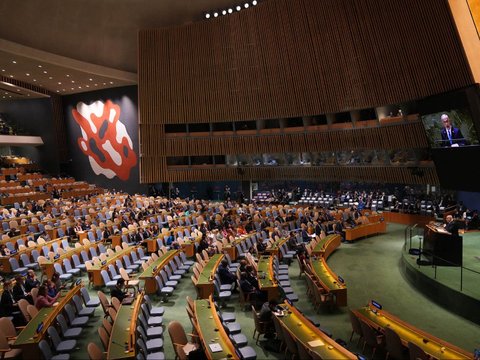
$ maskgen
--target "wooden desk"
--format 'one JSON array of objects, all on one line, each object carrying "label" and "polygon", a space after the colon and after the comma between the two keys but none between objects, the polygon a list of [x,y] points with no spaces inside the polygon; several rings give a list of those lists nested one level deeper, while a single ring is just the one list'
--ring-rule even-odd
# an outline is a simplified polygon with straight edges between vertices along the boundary
[{"label": "wooden desk", "polygon": [[[228,336],[219,318],[214,304],[211,297],[208,299],[194,300],[195,316],[197,320],[199,335],[203,345],[207,359],[211,360],[224,359],[239,359],[235,352],[235,348]],[[223,351],[212,352],[209,345],[214,343],[219,344]]]},{"label": "wooden desk", "polygon": [[96,264],[88,272],[90,278],[94,286],[105,286],[103,279],[101,275],[101,270],[108,270],[108,265],[112,264],[115,265],[115,260],[119,260],[123,261],[123,255],[128,255],[138,247],[128,247],[128,248],[116,253],[113,257],[108,257],[104,265],[100,265]]},{"label": "wooden desk", "polygon": [[381,214],[384,218],[386,222],[390,222],[402,224],[407,225],[411,225],[418,224],[419,226],[423,226],[431,222],[431,221],[435,221],[435,218],[432,216],[419,215],[385,211]]},{"label": "wooden desk", "polygon": [[224,254],[214,254],[209,260],[209,261],[202,270],[199,276],[197,284],[198,292],[201,299],[208,299],[210,295],[214,294],[214,285],[213,281],[218,267],[220,263],[224,256]]},{"label": "wooden desk", "polygon": [[[282,327],[288,331],[293,337],[297,341],[303,344],[304,347],[317,354],[320,359],[357,359],[356,355],[352,353],[329,337],[316,327],[297,310],[294,306],[290,306],[287,302],[281,305],[284,309],[283,316],[276,315]],[[318,343],[311,343],[314,341]]]},{"label": "wooden desk", "polygon": [[102,241],[91,243],[90,246],[83,246],[79,248],[73,248],[61,255],[61,256],[54,260],[48,260],[44,263],[43,263],[41,267],[44,271],[48,278],[49,279],[50,279],[55,271],[54,266],[55,263],[59,263],[63,266],[63,260],[66,259],[71,259],[74,254],[76,254],[79,256],[82,251],[85,250],[88,252],[91,247],[93,247],[98,248],[98,244],[103,243],[103,239]]},{"label": "wooden desk", "polygon": [[36,249],[40,254],[43,254],[42,251],[43,246],[47,246],[49,249],[49,251],[52,247],[52,243],[56,243],[60,246],[61,246],[61,242],[63,238],[58,238],[49,241],[43,244],[37,244],[37,246],[33,247],[26,247],[24,250],[18,251],[14,254],[9,256],[4,256],[0,257],[0,264],[3,265],[3,272],[7,273],[11,273],[12,271],[9,260],[12,257],[16,258],[19,263],[20,267],[21,266],[20,257],[22,254],[26,254],[30,259],[30,257],[32,250]]},{"label": "wooden desk", "polygon": [[319,256],[323,257],[327,259],[333,251],[341,245],[341,236],[337,234],[331,234],[320,240],[317,244],[313,249],[312,252],[312,256]]},{"label": "wooden desk", "polygon": [[265,252],[269,254],[278,256],[279,250],[282,245],[289,240],[286,238],[281,238],[277,240],[265,249]]},{"label": "wooden desk", "polygon": [[324,257],[316,259],[312,256],[309,260],[314,274],[316,278],[327,292],[331,293],[335,295],[335,302],[337,306],[347,306],[347,288],[345,284],[340,282],[337,275],[329,268]]},{"label": "wooden desk", "polygon": [[149,266],[144,272],[139,275],[139,279],[145,280],[145,285],[144,290],[146,294],[152,294],[156,293],[157,289],[157,284],[155,278],[165,265],[175,256],[179,253],[179,250],[168,250],[164,255],[160,257]]},{"label": "wooden desk", "polygon": [[136,354],[135,349],[135,333],[137,325],[137,319],[140,312],[140,307],[143,300],[143,293],[139,293],[134,302],[130,305],[121,305],[117,313],[116,319],[112,327],[107,354],[107,359],[129,359],[134,358]]},{"label": "wooden desk", "polygon": [[[72,300],[73,296],[79,293],[82,286],[81,283],[70,290],[61,290],[61,295],[58,299],[58,305],[54,307],[48,307],[40,309],[37,315],[31,319],[24,329],[20,333],[14,343],[13,347],[22,349],[25,358],[29,358],[24,354],[38,354],[38,343],[44,338],[48,328],[56,322],[56,316],[62,312],[66,304]],[[43,322],[43,330],[38,334],[35,333],[38,325]]]},{"label": "wooden desk", "polygon": [[259,290],[267,292],[268,296],[268,300],[278,299],[279,293],[278,285],[275,279],[273,269],[273,256],[260,256],[257,266],[257,273],[259,286]]},{"label": "wooden desk", "polygon": [[386,232],[386,221],[380,221],[382,222],[371,223],[357,226],[353,228],[344,228],[345,234],[345,241],[353,241],[360,238],[372,235]]},{"label": "wooden desk", "polygon": [[372,310],[372,305],[353,311],[358,317],[368,323],[373,327],[382,331],[386,327],[388,327],[396,332],[401,339],[403,343],[406,347],[409,341],[422,348],[426,353],[437,359],[473,359],[473,354],[468,352],[419,329],[412,325],[405,322],[384,310],[378,310],[376,315]]}]

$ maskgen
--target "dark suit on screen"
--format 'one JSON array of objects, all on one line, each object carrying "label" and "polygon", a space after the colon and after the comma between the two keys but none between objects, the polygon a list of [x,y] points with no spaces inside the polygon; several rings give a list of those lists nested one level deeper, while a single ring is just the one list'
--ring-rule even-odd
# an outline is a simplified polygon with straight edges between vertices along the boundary
[{"label": "dark suit on screen", "polygon": [[447,131],[445,127],[441,130],[441,134],[442,140],[441,145],[444,147],[449,147],[454,144],[459,144],[457,145],[462,146],[466,145],[466,142],[464,137],[459,128],[451,127],[451,141],[448,137]]}]

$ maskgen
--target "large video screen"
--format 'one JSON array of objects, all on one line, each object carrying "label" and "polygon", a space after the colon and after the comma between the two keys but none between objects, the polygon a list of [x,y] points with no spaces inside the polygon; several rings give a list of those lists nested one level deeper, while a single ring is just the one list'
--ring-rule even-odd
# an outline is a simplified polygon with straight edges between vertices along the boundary
[{"label": "large video screen", "polygon": [[426,131],[430,144],[431,148],[454,148],[466,146],[475,146],[480,144],[476,133],[471,114],[467,109],[446,109],[445,111],[424,115],[422,117],[422,121]]}]

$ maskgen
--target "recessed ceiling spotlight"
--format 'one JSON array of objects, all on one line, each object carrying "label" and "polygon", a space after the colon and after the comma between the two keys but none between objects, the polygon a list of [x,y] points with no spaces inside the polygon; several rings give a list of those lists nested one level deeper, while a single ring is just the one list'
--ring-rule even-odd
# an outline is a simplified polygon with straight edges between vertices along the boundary
[{"label": "recessed ceiling spotlight", "polygon": [[14,64],[18,63],[14,60],[11,62]]},{"label": "recessed ceiling spotlight", "polygon": [[16,89],[17,92],[20,92],[20,89]]},{"label": "recessed ceiling spotlight", "polygon": [[94,86],[98,86],[98,84],[94,84]]},{"label": "recessed ceiling spotlight", "polygon": [[3,99],[5,99],[5,96],[3,96]]},{"label": "recessed ceiling spotlight", "polygon": [[205,16],[206,19],[208,19],[212,16],[208,13],[206,13]]},{"label": "recessed ceiling spotlight", "polygon": [[26,76],[30,76],[30,73],[26,73]]},{"label": "recessed ceiling spotlight", "polygon": [[63,89],[61,90],[64,92],[67,90]]},{"label": "recessed ceiling spotlight", "polygon": [[34,79],[32,80],[35,82],[38,80]]},{"label": "recessed ceiling spotlight", "polygon": [[11,78],[12,78],[15,76],[13,75],[8,76]]},{"label": "recessed ceiling spotlight", "polygon": [[231,8],[230,9],[229,7],[228,12],[230,15],[233,11],[233,9]]},{"label": "recessed ceiling spotlight", "polygon": [[54,78],[51,76],[48,78],[51,80]]},{"label": "recessed ceiling spotlight", "polygon": [[112,81],[110,81],[110,84],[114,84],[114,82]]},{"label": "recessed ceiling spotlight", "polygon": [[61,85],[63,83],[59,82],[58,81],[58,85]]},{"label": "recessed ceiling spotlight", "polygon": [[222,15],[226,15],[227,13],[226,9],[225,11],[224,9],[222,12]]},{"label": "recessed ceiling spotlight", "polygon": [[7,70],[3,69],[0,71],[4,72]]},{"label": "recessed ceiling spotlight", "polygon": [[240,11],[241,10],[241,6],[238,5],[236,8],[237,11]]},{"label": "recessed ceiling spotlight", "polygon": [[73,86],[71,89],[72,90],[74,90]]},{"label": "recessed ceiling spotlight", "polygon": [[30,95],[31,94],[27,94],[28,98]]},{"label": "recessed ceiling spotlight", "polygon": [[105,86],[106,84],[104,81],[103,85]]},{"label": "recessed ceiling spotlight", "polygon": [[89,78],[89,81],[93,81],[93,79],[91,78]]},{"label": "recessed ceiling spotlight", "polygon": [[42,72],[45,74],[47,74],[47,71],[45,70]]},{"label": "recessed ceiling spotlight", "polygon": [[257,1],[255,0],[253,0],[252,3],[253,6],[257,5]]},{"label": "recessed ceiling spotlight", "polygon": [[59,91],[61,90],[56,90],[57,93],[61,92]]},{"label": "recessed ceiling spotlight", "polygon": [[70,77],[70,75],[68,74],[66,74],[66,77]]},{"label": "recessed ceiling spotlight", "polygon": [[87,85],[85,86],[88,88],[91,86]]},{"label": "recessed ceiling spotlight", "polygon": [[9,96],[9,98],[12,98],[12,96]]},{"label": "recessed ceiling spotlight", "polygon": [[80,89],[83,87],[79,86],[77,87]]},{"label": "recessed ceiling spotlight", "polygon": [[38,68],[42,68],[42,65],[38,65]]},{"label": "recessed ceiling spotlight", "polygon": [[215,18],[218,17],[218,13],[216,11],[213,15]]},{"label": "recessed ceiling spotlight", "polygon": [[248,8],[249,6],[248,2],[247,4],[246,2],[244,5],[245,8]]},{"label": "recessed ceiling spotlight", "polygon": [[73,80],[71,80],[71,83],[75,83],[75,81]]}]

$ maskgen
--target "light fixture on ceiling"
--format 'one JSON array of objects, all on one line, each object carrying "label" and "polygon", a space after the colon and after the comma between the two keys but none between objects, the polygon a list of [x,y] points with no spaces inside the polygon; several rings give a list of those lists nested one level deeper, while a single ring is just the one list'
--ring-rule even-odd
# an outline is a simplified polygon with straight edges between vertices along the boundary
[{"label": "light fixture on ceiling", "polygon": [[232,14],[233,13],[233,9],[231,8],[229,8],[228,11],[229,14]]},{"label": "light fixture on ceiling", "polygon": [[253,0],[252,3],[253,6],[256,6],[257,5],[257,1],[255,0]]},{"label": "light fixture on ceiling", "polygon": [[45,74],[49,73],[45,70],[42,72]]},{"label": "light fixture on ceiling", "polygon": [[91,78],[89,78],[89,81],[93,81],[93,79]]},{"label": "light fixture on ceiling", "polygon": [[26,76],[30,76],[30,73],[26,73]]},{"label": "light fixture on ceiling", "polygon": [[248,3],[245,3],[244,6],[246,9],[250,6],[249,5]]},{"label": "light fixture on ceiling", "polygon": [[38,65],[38,68],[42,68],[42,65]]},{"label": "light fixture on ceiling", "polygon": [[70,77],[70,75],[68,74],[66,74],[66,77]]},{"label": "light fixture on ceiling", "polygon": [[213,15],[215,18],[218,17],[218,13],[216,12],[215,11]]},{"label": "light fixture on ceiling", "polygon": [[14,60],[11,62],[14,64],[18,63]]},{"label": "light fixture on ceiling", "polygon": [[210,13],[206,13],[205,16],[206,19],[209,19],[211,17]]},{"label": "light fixture on ceiling", "polygon": [[238,5],[236,8],[237,11],[240,11],[241,10],[241,6]]},{"label": "light fixture on ceiling", "polygon": [[227,14],[227,10],[222,10],[222,15],[226,15]]}]

